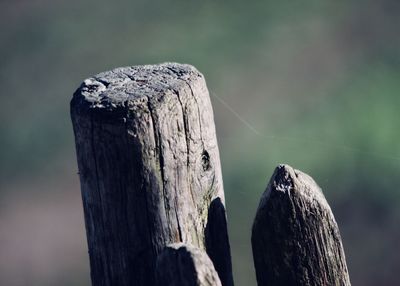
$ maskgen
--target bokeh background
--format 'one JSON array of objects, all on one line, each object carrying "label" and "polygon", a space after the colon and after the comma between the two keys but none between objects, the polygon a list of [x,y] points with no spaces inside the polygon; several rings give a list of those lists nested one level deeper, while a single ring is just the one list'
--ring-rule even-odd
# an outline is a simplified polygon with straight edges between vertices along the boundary
[{"label": "bokeh background", "polygon": [[353,285],[400,285],[398,270],[400,263],[400,196],[398,179],[400,172],[400,29],[400,2],[395,0],[331,1],[178,1],[152,1],[2,0],[0,4],[0,87],[1,91],[0,140],[0,285],[90,285],[87,249],[72,128],[69,116],[69,100],[83,79],[98,72],[120,66],[175,61],[193,64],[205,74],[212,97],[223,170],[235,280],[237,285],[256,285],[250,245],[250,230],[259,199],[277,163],[287,163],[312,175],[323,189],[340,226]]}]

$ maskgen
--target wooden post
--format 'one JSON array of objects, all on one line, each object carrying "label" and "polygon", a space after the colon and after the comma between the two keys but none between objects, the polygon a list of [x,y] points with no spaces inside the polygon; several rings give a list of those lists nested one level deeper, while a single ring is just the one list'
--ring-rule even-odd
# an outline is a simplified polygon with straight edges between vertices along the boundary
[{"label": "wooden post", "polygon": [[[128,67],[101,73],[84,81],[75,93],[71,102],[71,114],[74,130],[90,259],[92,284],[97,286],[104,285],[154,285],[156,257],[167,244],[178,242],[188,243],[208,252],[221,279],[223,285],[233,285],[230,253],[225,215],[224,196],[219,156],[212,109],[204,77],[193,66],[171,63],[166,64]],[[223,252],[224,257],[216,257]]]},{"label": "wooden post", "polygon": [[339,285],[348,286],[350,282],[341,239],[338,227],[330,208],[320,189],[311,177],[286,165],[280,165],[276,169],[265,192],[262,196],[255,219],[252,231],[252,246],[258,286],[293,285]]},{"label": "wooden post", "polygon": [[170,245],[160,254],[157,260],[156,275],[156,286],[220,286],[221,283],[217,273],[208,255],[199,249],[189,245],[179,243]]}]

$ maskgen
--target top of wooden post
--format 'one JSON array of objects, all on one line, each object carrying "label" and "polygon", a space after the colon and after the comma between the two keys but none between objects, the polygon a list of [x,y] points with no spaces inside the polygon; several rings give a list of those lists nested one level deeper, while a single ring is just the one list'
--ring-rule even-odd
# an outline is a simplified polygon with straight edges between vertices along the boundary
[{"label": "top of wooden post", "polygon": [[275,170],[265,192],[262,195],[260,203],[259,208],[260,209],[264,208],[268,200],[271,196],[271,192],[278,192],[286,194],[292,191],[296,192],[296,195],[301,196],[303,200],[307,201],[310,204],[314,205],[318,205],[325,210],[330,214],[331,210],[320,188],[311,176],[296,169],[295,169],[288,165],[284,164],[280,164]]},{"label": "top of wooden post", "polygon": [[100,73],[83,81],[81,85],[74,94],[74,97],[71,103],[72,105],[77,104],[82,108],[86,108],[111,111],[120,108],[126,108],[129,102],[160,95],[166,94],[169,90],[173,92],[181,89],[183,84],[190,87],[190,83],[199,79],[204,80],[203,75],[194,67],[188,64],[168,63],[162,64],[122,67]]},{"label": "top of wooden post", "polygon": [[279,165],[274,172],[266,190],[262,196],[253,225],[252,234],[252,245],[258,285],[308,285],[350,285],[349,277],[342,243],[338,227],[331,210],[320,188],[310,176],[287,165]]}]

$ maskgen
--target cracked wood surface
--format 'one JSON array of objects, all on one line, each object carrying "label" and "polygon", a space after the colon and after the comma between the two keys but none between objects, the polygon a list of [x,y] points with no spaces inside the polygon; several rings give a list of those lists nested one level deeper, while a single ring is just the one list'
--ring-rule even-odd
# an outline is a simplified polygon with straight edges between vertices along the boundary
[{"label": "cracked wood surface", "polygon": [[90,259],[92,285],[153,285],[156,258],[165,245],[176,242],[188,243],[207,251],[224,285],[233,285],[230,252],[227,231],[223,189],[219,157],[211,104],[203,75],[190,65],[167,63],[166,64],[118,68],[86,79],[74,94],[71,104],[71,114],[74,130]]},{"label": "cracked wood surface", "polygon": [[254,222],[252,232],[252,246],[258,286],[293,285],[305,286],[310,285],[328,286],[337,285],[349,286],[350,282],[342,242],[337,224],[330,208],[321,190],[311,177],[286,165],[280,165],[276,169],[261,199]]},{"label": "cracked wood surface", "polygon": [[178,243],[167,246],[160,254],[157,259],[156,276],[156,286],[222,286],[218,275],[208,255],[203,251],[190,245],[187,245],[182,243]]}]

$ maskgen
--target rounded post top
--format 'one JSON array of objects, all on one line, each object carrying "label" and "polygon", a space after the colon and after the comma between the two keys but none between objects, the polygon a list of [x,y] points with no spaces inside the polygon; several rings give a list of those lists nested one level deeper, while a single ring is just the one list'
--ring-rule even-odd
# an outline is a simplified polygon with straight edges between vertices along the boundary
[{"label": "rounded post top", "polygon": [[[284,193],[290,196],[291,192],[295,195],[301,197],[306,200],[310,202],[319,204],[325,208],[330,210],[329,206],[323,194],[321,189],[313,179],[312,177],[307,174],[300,171],[286,164],[279,164],[276,168],[270,180],[266,190],[263,194],[260,203],[259,208],[263,208],[270,199],[273,193]],[[279,196],[274,196],[274,199],[280,200],[285,197]]]},{"label": "rounded post top", "polygon": [[119,107],[126,107],[129,101],[134,101],[143,98],[148,98],[156,95],[165,94],[171,91],[177,91],[185,85],[189,85],[194,81],[199,80],[204,80],[203,75],[194,67],[188,64],[170,63],[163,63],[152,65],[142,65],[116,68],[112,70],[100,73],[85,80],[76,91],[71,102],[71,106],[78,106],[82,108],[115,110]]}]

